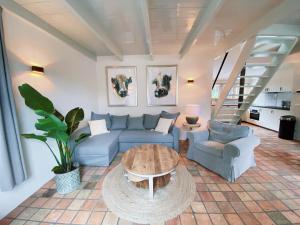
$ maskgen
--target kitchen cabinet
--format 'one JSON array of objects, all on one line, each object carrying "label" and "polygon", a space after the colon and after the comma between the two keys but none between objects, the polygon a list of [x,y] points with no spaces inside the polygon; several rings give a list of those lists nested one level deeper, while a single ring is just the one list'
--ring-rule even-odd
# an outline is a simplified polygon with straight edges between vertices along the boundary
[{"label": "kitchen cabinet", "polygon": [[[249,110],[248,111],[246,115],[246,121],[250,123],[264,127],[272,130],[277,131],[279,130],[280,118],[281,116],[290,114],[290,111],[284,110],[275,109],[265,108],[255,107],[251,107],[251,109]],[[254,120],[249,118],[250,111],[252,109],[257,109],[260,114],[259,120]]]}]

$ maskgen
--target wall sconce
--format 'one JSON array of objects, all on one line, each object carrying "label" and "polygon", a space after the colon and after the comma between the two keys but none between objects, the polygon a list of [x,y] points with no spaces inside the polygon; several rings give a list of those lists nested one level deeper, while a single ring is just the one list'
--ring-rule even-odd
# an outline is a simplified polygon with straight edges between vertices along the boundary
[{"label": "wall sconce", "polygon": [[194,79],[188,79],[187,82],[189,84],[193,84],[194,83]]},{"label": "wall sconce", "polygon": [[42,67],[36,66],[32,66],[31,68],[32,72],[42,74],[44,74],[44,68]]}]

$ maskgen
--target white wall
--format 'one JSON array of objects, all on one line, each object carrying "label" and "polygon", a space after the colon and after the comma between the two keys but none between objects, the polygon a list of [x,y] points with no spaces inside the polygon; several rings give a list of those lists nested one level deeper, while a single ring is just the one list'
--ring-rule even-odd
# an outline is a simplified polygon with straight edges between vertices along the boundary
[{"label": "white wall", "polygon": [[[201,110],[200,121],[205,126],[206,122],[210,117],[210,110],[211,78],[212,70],[208,69],[212,67],[212,60],[208,57],[201,57],[201,55],[192,52],[180,61],[176,55],[155,56],[153,61],[149,59],[149,56],[126,56],[122,62],[112,57],[98,57],[97,68],[97,75],[99,87],[98,89],[99,97],[98,102],[100,107],[98,112],[103,113],[108,112],[121,115],[127,114],[140,116],[144,113],[156,114],[164,110],[172,112],[179,111],[184,112],[184,106],[187,104],[197,104],[201,105]],[[146,65],[173,65],[178,64],[178,69],[177,73],[178,79],[178,106],[174,107],[148,106],[147,104]],[[107,66],[123,66],[121,65],[132,66],[137,66],[138,98],[138,107],[107,107],[106,75],[105,68]],[[188,78],[192,78],[196,81],[191,85],[186,83]],[[182,123],[183,115],[178,121],[178,123]]]},{"label": "white wall", "polygon": [[[5,41],[9,60],[9,64],[12,77],[21,132],[33,132],[35,117],[33,112],[25,106],[23,100],[18,93],[17,86],[26,82],[37,88],[40,92],[49,97],[54,103],[57,109],[63,113],[76,106],[83,107],[89,116],[90,110],[97,110],[97,99],[95,95],[97,92],[96,81],[96,63],[92,61],[66,45],[60,41],[55,39],[12,14],[4,10],[4,21]],[[51,170],[55,163],[47,148],[42,144],[36,141],[28,140],[23,140],[24,155],[29,178],[25,182],[8,192],[0,192],[0,218],[4,216],[51,178],[53,177]],[[30,71],[30,65],[37,65],[44,66],[46,75],[42,76],[33,75]]]}]

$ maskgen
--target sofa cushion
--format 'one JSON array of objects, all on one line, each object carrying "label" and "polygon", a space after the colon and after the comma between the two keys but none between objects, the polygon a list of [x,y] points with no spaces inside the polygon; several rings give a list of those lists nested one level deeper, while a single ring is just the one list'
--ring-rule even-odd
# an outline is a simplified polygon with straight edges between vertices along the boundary
[{"label": "sofa cushion", "polygon": [[128,120],[127,125],[128,123],[128,128],[126,129],[131,130],[143,130],[145,129],[143,124],[144,118],[143,116],[139,117],[129,117]]},{"label": "sofa cushion", "polygon": [[145,114],[144,115],[144,128],[147,129],[155,129],[156,125],[157,126],[160,116],[160,114],[155,115]]},{"label": "sofa cushion", "polygon": [[223,123],[215,121],[209,121],[209,126],[208,124],[209,132],[209,140],[215,141],[218,142],[225,144],[240,138],[247,137],[249,134],[249,127],[245,126],[228,124]]},{"label": "sofa cushion", "polygon": [[163,134],[164,135],[168,134],[169,132],[169,130],[171,126],[174,121],[173,119],[160,118],[157,125],[155,129],[156,132],[159,132]]},{"label": "sofa cushion", "polygon": [[197,150],[205,152],[209,154],[211,154],[218,157],[222,157],[223,156],[223,152],[224,148],[225,145],[221,143],[213,141],[205,141],[200,143],[199,143],[195,146]]},{"label": "sofa cushion", "polygon": [[164,111],[162,111],[161,114],[161,118],[169,119],[173,119],[174,121],[170,127],[169,132],[171,132],[175,123],[176,123],[176,121],[180,114],[180,112],[175,113],[171,113]]},{"label": "sofa cushion", "polygon": [[127,127],[127,123],[128,115],[120,116],[112,115],[111,118],[111,124],[112,122],[111,129],[114,130],[119,130],[126,129]]},{"label": "sofa cushion", "polygon": [[180,114],[180,112],[175,113],[171,113],[164,111],[162,111],[161,114],[161,118],[172,119],[176,122],[177,119]]},{"label": "sofa cushion", "polygon": [[97,135],[90,137],[78,145],[76,149],[76,155],[109,155],[109,152],[113,150],[114,149],[111,149],[114,145],[118,143],[118,138],[121,132],[122,131],[116,130],[109,133],[108,133]]},{"label": "sofa cushion", "polygon": [[170,134],[164,135],[161,133],[155,131],[145,130],[124,130],[120,135],[119,137],[119,141],[122,142],[126,142],[145,143],[158,143],[173,142],[173,136]]},{"label": "sofa cushion", "polygon": [[96,120],[88,121],[89,126],[90,128],[91,136],[93,136],[105,133],[109,133],[110,131],[107,130],[107,127],[105,119],[101,119],[103,120]]},{"label": "sofa cushion", "polygon": [[100,120],[105,119],[106,121],[106,125],[108,130],[112,129],[111,128],[111,122],[110,115],[109,113],[105,114],[97,114],[93,112],[91,112],[91,120]]}]

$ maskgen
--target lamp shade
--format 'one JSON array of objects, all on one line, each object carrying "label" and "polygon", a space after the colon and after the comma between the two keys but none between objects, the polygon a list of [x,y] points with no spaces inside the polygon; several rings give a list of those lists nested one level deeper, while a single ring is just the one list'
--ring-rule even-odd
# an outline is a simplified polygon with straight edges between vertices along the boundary
[{"label": "lamp shade", "polygon": [[185,114],[188,116],[199,116],[200,114],[200,105],[194,104],[189,104],[185,106]]}]

